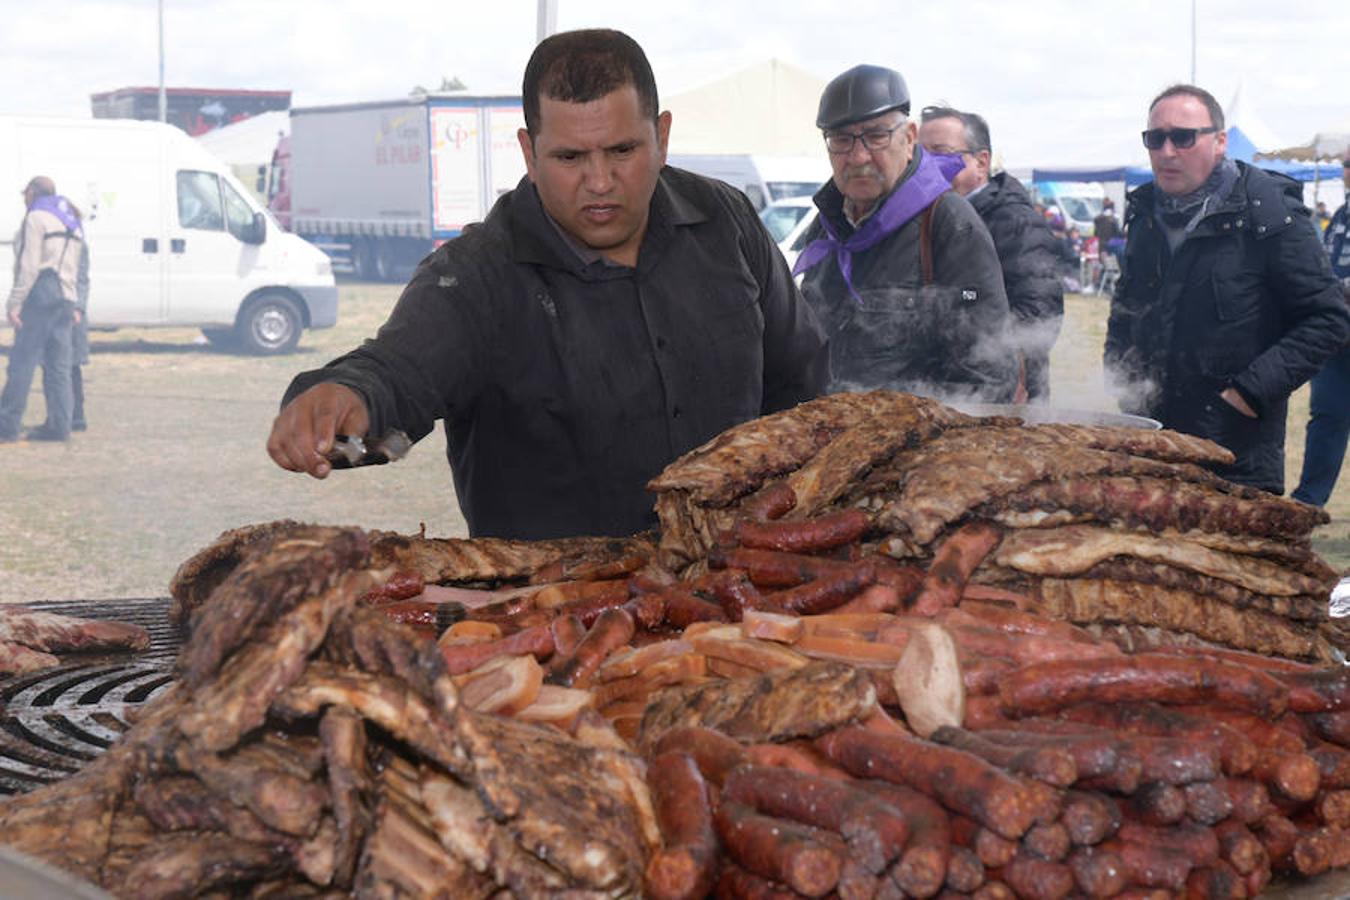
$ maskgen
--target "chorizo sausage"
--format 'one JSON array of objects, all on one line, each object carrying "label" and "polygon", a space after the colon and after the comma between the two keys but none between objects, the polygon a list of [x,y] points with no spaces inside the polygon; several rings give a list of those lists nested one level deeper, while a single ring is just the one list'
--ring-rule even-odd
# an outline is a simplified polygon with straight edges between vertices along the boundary
[{"label": "chorizo sausage", "polygon": [[734,538],[744,547],[795,553],[808,553],[826,550],[852,543],[860,538],[871,527],[871,516],[861,509],[851,508],[806,519],[762,521],[742,517],[734,527]]},{"label": "chorizo sausage", "polygon": [[713,884],[718,848],[707,784],[692,757],[683,752],[671,752],[655,757],[647,769],[647,782],[651,793],[655,815],[663,840],[663,847],[651,857],[645,871],[647,895],[660,900],[698,900],[706,895]]},{"label": "chorizo sausage", "polygon": [[912,605],[914,614],[929,616],[935,615],[944,608],[953,607],[959,602],[964,588],[971,575],[988,554],[994,550],[1002,540],[1002,530],[995,524],[985,521],[973,521],[962,526],[946,538],[936,552]]},{"label": "chorizo sausage", "polygon": [[832,890],[838,882],[843,866],[843,854],[833,847],[814,829],[785,820],[761,815],[739,803],[723,800],[718,804],[715,816],[717,832],[728,855],[749,872],[783,884],[808,897],[820,897]]}]

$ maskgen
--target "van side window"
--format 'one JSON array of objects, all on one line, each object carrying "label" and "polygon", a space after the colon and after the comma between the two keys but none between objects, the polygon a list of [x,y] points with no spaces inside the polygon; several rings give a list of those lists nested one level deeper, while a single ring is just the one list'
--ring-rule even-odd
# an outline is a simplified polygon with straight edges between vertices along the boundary
[{"label": "van side window", "polygon": [[179,224],[185,228],[223,231],[224,225],[218,176],[210,172],[179,170],[177,174],[177,199]]},{"label": "van side window", "polygon": [[246,241],[252,230],[254,211],[245,199],[227,182],[222,182],[221,186],[224,197],[224,204],[227,230],[235,237],[242,241]]}]

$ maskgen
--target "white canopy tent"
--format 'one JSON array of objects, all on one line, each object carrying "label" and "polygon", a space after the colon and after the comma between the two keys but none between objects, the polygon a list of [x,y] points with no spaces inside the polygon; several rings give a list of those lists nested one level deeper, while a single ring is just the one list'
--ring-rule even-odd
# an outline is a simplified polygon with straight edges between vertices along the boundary
[{"label": "white canopy tent", "polygon": [[814,125],[819,99],[827,82],[811,73],[775,58],[695,88],[664,98],[662,105],[672,113],[671,154],[751,154],[769,156],[816,156],[826,159],[820,132]]}]

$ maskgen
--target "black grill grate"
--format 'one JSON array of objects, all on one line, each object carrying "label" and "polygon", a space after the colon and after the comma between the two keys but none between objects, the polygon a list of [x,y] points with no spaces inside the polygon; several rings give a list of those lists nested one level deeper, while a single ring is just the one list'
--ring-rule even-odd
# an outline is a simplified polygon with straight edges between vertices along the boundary
[{"label": "black grill grate", "polygon": [[163,691],[172,679],[171,671],[183,634],[167,620],[168,597],[90,601],[60,601],[26,604],[32,610],[141,625],[151,634],[151,649],[135,653],[61,653],[62,666],[0,681],[0,795],[24,792],[68,776],[101,754],[127,730],[134,710]]}]

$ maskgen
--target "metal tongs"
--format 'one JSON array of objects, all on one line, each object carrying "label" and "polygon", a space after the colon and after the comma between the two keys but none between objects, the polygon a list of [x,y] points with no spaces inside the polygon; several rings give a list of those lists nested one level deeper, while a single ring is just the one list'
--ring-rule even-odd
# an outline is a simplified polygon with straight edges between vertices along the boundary
[{"label": "metal tongs", "polygon": [[343,469],[374,465],[380,465],[396,461],[406,456],[413,443],[403,431],[392,430],[368,446],[362,436],[336,435],[333,448],[325,455],[333,469]]}]

